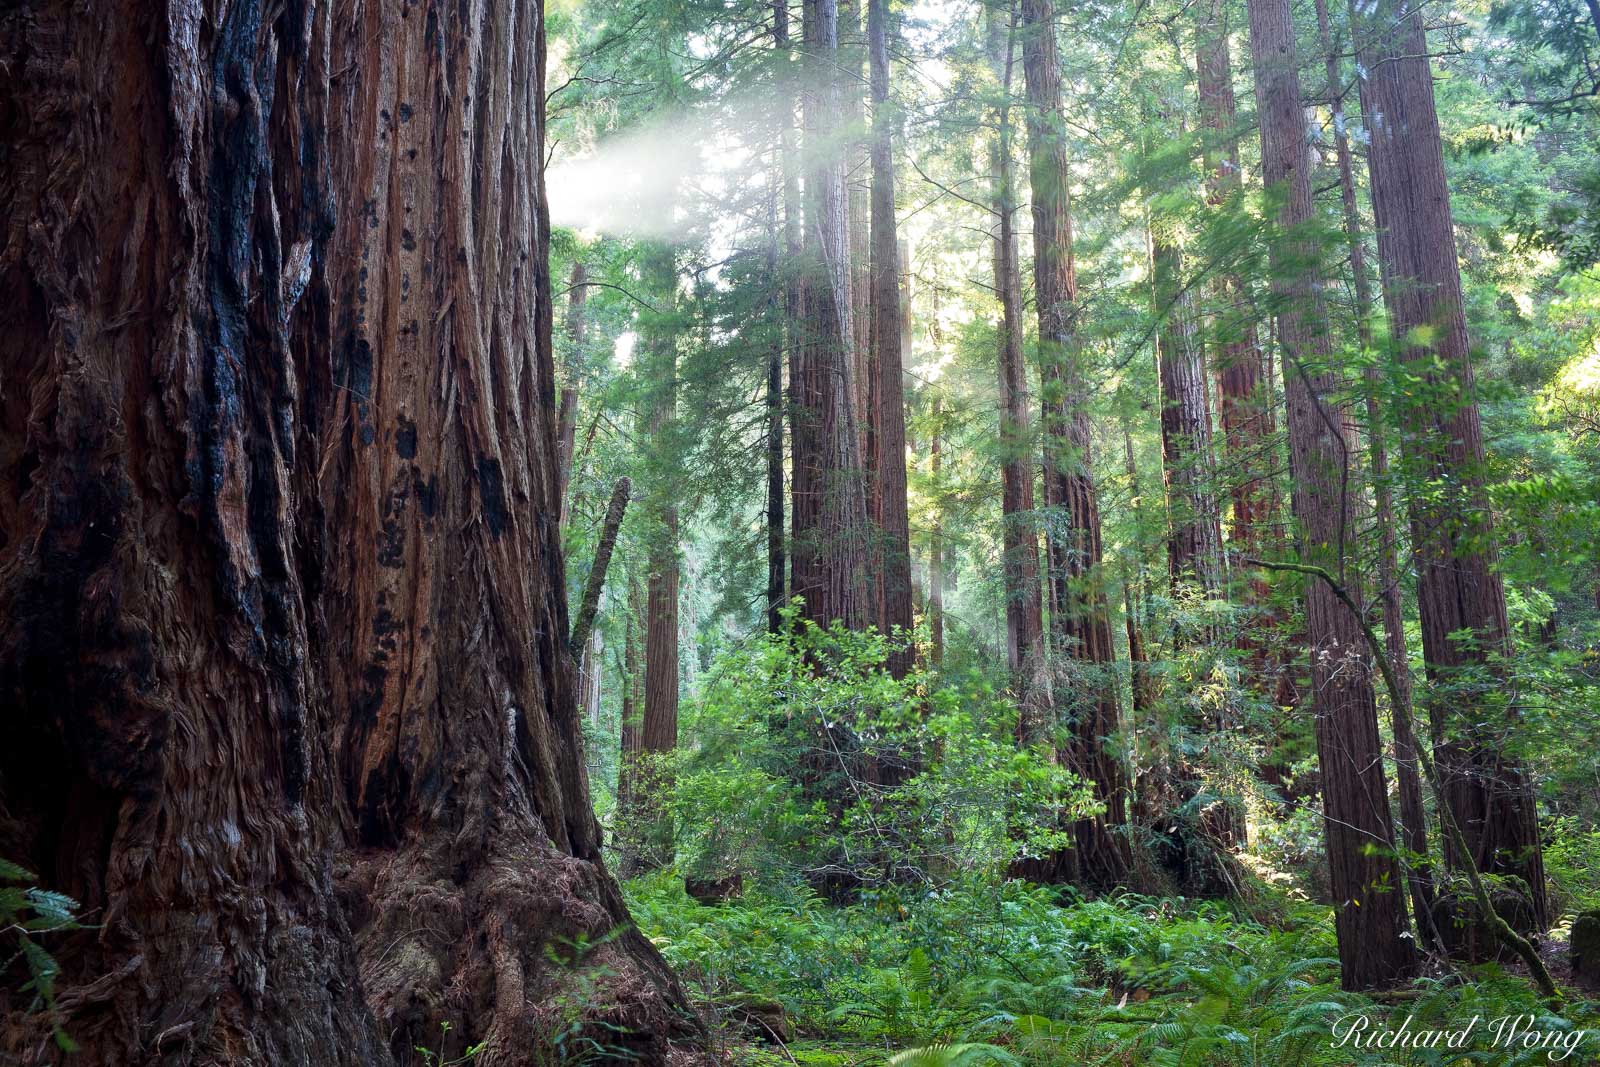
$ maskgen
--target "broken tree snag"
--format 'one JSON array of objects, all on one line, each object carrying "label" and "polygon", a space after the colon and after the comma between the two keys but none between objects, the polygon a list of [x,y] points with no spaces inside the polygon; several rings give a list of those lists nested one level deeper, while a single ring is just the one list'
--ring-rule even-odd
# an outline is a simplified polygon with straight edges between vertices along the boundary
[{"label": "broken tree snag", "polygon": [[[584,983],[586,1012],[641,1060],[662,1063],[675,1039],[697,1040],[682,992],[654,949],[629,924],[617,886],[604,869],[581,758],[558,526],[555,399],[541,173],[542,10],[532,0],[486,0],[473,8],[340,5],[38,3],[0,14],[0,81],[3,85],[0,270],[6,386],[0,399],[0,715],[0,853],[39,871],[45,886],[79,898],[96,926],[58,941],[59,1021],[91,1063],[383,1065],[436,1042],[444,1020],[461,1040],[489,1042],[478,1064],[528,1063],[559,1024],[563,990]],[[19,1018],[32,1000],[0,989],[0,1061],[55,1062],[46,1033]]]},{"label": "broken tree snag", "polygon": [[575,652],[584,646],[592,630],[611,557],[626,510],[631,489],[631,480],[624,476],[615,484],[605,517],[595,557],[586,584],[578,618],[568,644]]}]

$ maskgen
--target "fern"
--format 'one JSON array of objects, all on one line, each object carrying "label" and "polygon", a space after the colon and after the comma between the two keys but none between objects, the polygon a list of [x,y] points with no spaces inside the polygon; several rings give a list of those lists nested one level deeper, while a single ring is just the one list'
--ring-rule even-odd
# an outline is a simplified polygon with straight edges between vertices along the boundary
[{"label": "fern", "polygon": [[[76,914],[79,904],[70,897],[31,885],[38,877],[23,867],[0,859],[0,884],[0,898],[0,930],[10,938],[10,954],[0,960],[0,974],[4,974],[21,959],[27,969],[28,978],[21,986],[21,991],[35,994],[30,1009],[54,1016],[57,978],[60,968],[53,955],[38,942],[37,935],[80,929]],[[77,1045],[53,1017],[50,1023],[52,1035],[58,1047],[65,1052],[77,1051]]]},{"label": "fern", "polygon": [[958,1044],[937,1044],[898,1053],[887,1061],[886,1067],[975,1067],[986,1064],[1011,1065],[1021,1067],[1021,1061],[1000,1046],[982,1043],[962,1043]]}]

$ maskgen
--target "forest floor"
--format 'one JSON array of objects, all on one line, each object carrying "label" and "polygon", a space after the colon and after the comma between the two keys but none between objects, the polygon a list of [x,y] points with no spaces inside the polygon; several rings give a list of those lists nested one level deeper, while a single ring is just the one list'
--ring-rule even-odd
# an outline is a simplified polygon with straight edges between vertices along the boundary
[{"label": "forest floor", "polygon": [[[1271,1065],[1275,1067],[1478,1063],[1514,1065],[1597,1062],[1600,1045],[1600,991],[1574,987],[1561,927],[1543,943],[1549,964],[1570,995],[1559,1013],[1540,1005],[1524,977],[1495,963],[1452,971],[1435,959],[1412,987],[1379,997],[1342,992],[1329,911],[1282,894],[1243,904],[1131,895],[1091,901],[1016,882],[925,890],[886,889],[845,907],[830,906],[802,889],[758,889],[720,905],[704,906],[685,896],[680,881],[663,872],[627,886],[636,919],[674,964],[714,1024],[717,1041],[729,1063],[821,1067],[964,1064]],[[1455,1032],[1478,1020],[1459,1048],[1357,1048],[1337,1037],[1358,1016],[1376,1033],[1385,1029]],[[1513,1040],[1495,1022],[1526,1017]],[[946,1050],[906,1054],[942,1044]]]}]

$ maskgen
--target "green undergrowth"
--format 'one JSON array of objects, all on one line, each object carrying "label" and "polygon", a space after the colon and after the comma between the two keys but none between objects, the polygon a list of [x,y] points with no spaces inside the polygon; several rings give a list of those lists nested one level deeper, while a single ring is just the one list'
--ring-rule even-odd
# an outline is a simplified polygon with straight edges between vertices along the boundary
[{"label": "green undergrowth", "polygon": [[[848,907],[830,906],[804,888],[761,886],[728,903],[705,907],[685,895],[680,878],[665,871],[628,884],[633,915],[714,1017],[730,1020],[729,1005],[781,1003],[796,1031],[786,1050],[750,1044],[727,1023],[724,1039],[734,1063],[840,1065],[988,1063],[1157,1065],[1161,1067],[1593,1063],[1600,1046],[1596,1003],[1573,1000],[1556,1015],[1540,1005],[1523,979],[1492,965],[1425,979],[1385,1000],[1342,992],[1330,915],[1325,908],[1288,903],[1267,927],[1224,903],[1126,896],[1090,901],[1014,881],[928,889],[899,886],[869,893]],[[1367,1033],[1391,1029],[1456,1031],[1478,1019],[1463,1048],[1335,1048],[1336,1036],[1358,1015],[1368,1019]],[[1589,1028],[1570,1053],[1495,1039],[1495,1022],[1525,1016],[1519,1028],[1564,1036]]]}]

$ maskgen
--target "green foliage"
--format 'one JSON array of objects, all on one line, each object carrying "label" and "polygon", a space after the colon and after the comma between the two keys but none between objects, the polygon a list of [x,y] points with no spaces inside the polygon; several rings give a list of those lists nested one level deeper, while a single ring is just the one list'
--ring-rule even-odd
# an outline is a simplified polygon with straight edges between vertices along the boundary
[{"label": "green foliage", "polygon": [[467,1046],[459,1056],[448,1057],[446,1052],[449,1042],[449,1034],[452,1028],[451,1022],[445,1021],[440,1024],[439,1050],[435,1051],[424,1046],[415,1046],[414,1050],[423,1058],[424,1067],[461,1067],[478,1057],[487,1048],[488,1042]]},{"label": "green foliage", "polygon": [[[1059,821],[1094,810],[1090,789],[1043,752],[1018,751],[1013,740],[1017,712],[1013,703],[979,672],[950,679],[917,669],[899,681],[882,669],[891,639],[875,633],[820,628],[793,620],[793,628],[777,635],[760,635],[730,649],[713,664],[683,725],[695,744],[682,748],[667,778],[673,782],[667,807],[677,823],[677,843],[683,867],[696,876],[723,877],[736,873],[769,882],[800,880],[828,870],[874,886],[908,879],[925,882],[978,872],[999,873],[1017,854],[1046,852],[1066,845]],[[887,786],[879,769],[901,768],[904,780]]]},{"label": "green foliage", "polygon": [[981,1043],[961,1043],[936,1045],[906,1051],[895,1055],[887,1061],[887,1067],[977,1067],[984,1064],[1020,1065],[1021,1061],[999,1046]]},{"label": "green foliage", "polygon": [[19,865],[0,859],[0,934],[9,944],[0,945],[0,975],[7,974],[20,963],[27,976],[20,987],[20,992],[33,995],[29,1010],[43,1013],[51,1019],[51,1030],[57,1046],[64,1052],[76,1051],[77,1046],[54,1017],[56,1002],[56,978],[60,969],[56,960],[40,941],[41,936],[82,928],[76,918],[79,903],[64,895],[35,886],[37,876]]},{"label": "green foliage", "polygon": [[[663,873],[629,884],[629,901],[643,929],[710,1003],[727,1002],[735,991],[777,999],[844,1064],[953,1062],[945,1057],[997,1057],[956,1062],[1185,1067],[1388,1067],[1393,1064],[1457,1067],[1447,1050],[1334,1047],[1334,1025],[1357,1014],[1369,1017],[1373,1029],[1394,1028],[1411,1016],[1410,1029],[1460,1027],[1477,1014],[1485,1021],[1525,1014],[1555,1033],[1600,1025],[1593,1005],[1578,1004],[1565,1016],[1548,1015],[1521,978],[1490,964],[1473,970],[1469,980],[1424,978],[1399,1005],[1340,991],[1330,916],[1325,908],[1294,904],[1273,928],[1239,917],[1226,904],[1124,895],[1115,899],[1074,901],[1037,886],[976,881],[934,892],[871,896],[849,907],[828,906],[804,890],[788,893],[759,890],[711,909],[686,898],[678,881]],[[1481,1032],[1467,1062],[1533,1064],[1545,1054],[1495,1048]],[[901,1058],[881,1058],[898,1046]]]},{"label": "green foliage", "polygon": [[1559,900],[1567,912],[1576,913],[1600,908],[1600,829],[1582,825],[1574,818],[1567,816],[1547,820],[1545,824],[1548,840],[1543,852],[1546,869],[1557,890]]}]

